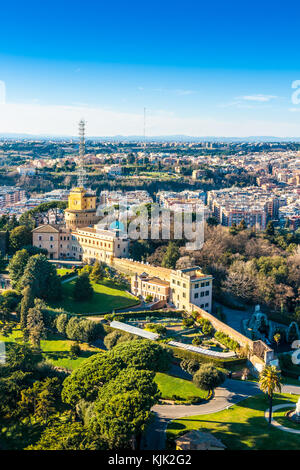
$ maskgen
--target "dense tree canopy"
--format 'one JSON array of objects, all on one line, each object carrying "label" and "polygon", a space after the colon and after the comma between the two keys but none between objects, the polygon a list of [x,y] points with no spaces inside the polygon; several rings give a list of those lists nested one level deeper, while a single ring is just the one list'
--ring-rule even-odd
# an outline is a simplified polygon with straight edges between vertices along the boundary
[{"label": "dense tree canopy", "polygon": [[29,285],[32,287],[35,296],[45,300],[55,300],[61,298],[61,282],[57,274],[55,266],[48,262],[46,255],[35,255],[30,258],[27,264],[22,277],[20,280],[20,287],[24,288]]}]

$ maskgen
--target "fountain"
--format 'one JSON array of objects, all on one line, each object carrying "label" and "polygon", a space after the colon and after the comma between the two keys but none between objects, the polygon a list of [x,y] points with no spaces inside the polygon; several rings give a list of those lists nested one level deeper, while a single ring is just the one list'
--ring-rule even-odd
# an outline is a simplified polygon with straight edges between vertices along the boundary
[{"label": "fountain", "polygon": [[289,411],[286,415],[290,420],[298,424],[300,424],[300,397],[297,402],[295,410],[293,410]]}]

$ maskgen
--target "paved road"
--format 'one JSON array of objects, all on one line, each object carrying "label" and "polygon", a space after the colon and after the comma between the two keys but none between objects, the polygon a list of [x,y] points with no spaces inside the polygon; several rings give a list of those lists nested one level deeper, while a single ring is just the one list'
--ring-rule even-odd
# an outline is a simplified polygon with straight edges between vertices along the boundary
[{"label": "paved road", "polygon": [[[230,379],[226,379],[223,386],[216,389],[214,398],[206,403],[195,405],[156,405],[152,408],[155,414],[153,421],[149,426],[148,430],[142,444],[142,449],[157,450],[163,450],[165,447],[165,432],[169,422],[174,419],[178,419],[184,417],[214,413],[225,409],[251,396],[255,396],[261,392],[257,383]],[[285,385],[282,389],[282,393],[289,393],[300,394],[300,386]]]}]

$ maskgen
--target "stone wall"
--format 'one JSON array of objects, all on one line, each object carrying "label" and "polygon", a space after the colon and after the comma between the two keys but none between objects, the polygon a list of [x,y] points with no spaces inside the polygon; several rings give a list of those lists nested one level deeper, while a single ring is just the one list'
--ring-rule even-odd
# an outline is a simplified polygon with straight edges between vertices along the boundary
[{"label": "stone wall", "polygon": [[[170,280],[171,269],[153,266],[149,264],[123,258],[114,258],[113,261],[112,266],[124,273],[132,275],[136,273],[140,274],[144,272],[151,276],[155,276],[161,279],[169,282]],[[252,340],[236,330],[224,323],[213,315],[190,302],[190,311],[196,311],[204,318],[208,319],[216,330],[224,333],[237,342],[243,347],[249,347],[251,354],[253,354],[253,350],[258,348],[258,345]],[[263,355],[265,363],[268,355],[272,355],[273,350],[260,340],[260,357]]]},{"label": "stone wall", "polygon": [[137,274],[141,274],[144,272],[148,274],[149,276],[158,277],[162,280],[170,282],[171,269],[160,267],[156,267],[146,263],[139,262],[132,260],[124,258],[114,258],[112,262],[112,266],[120,271],[130,275]]},{"label": "stone wall", "polygon": [[200,314],[204,318],[208,319],[212,324],[217,331],[221,331],[229,336],[234,340],[238,342],[242,346],[249,346],[252,352],[254,342],[249,338],[245,336],[221,321],[211,314],[193,304],[190,304],[192,310]]}]

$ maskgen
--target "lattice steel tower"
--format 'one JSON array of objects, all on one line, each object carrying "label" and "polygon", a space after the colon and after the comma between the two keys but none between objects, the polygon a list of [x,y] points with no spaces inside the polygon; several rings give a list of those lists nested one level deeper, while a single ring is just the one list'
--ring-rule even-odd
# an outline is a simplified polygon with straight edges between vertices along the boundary
[{"label": "lattice steel tower", "polygon": [[85,122],[82,118],[79,123],[79,156],[78,177],[78,187],[80,187],[84,188],[86,184],[86,172],[84,164],[85,148]]}]

